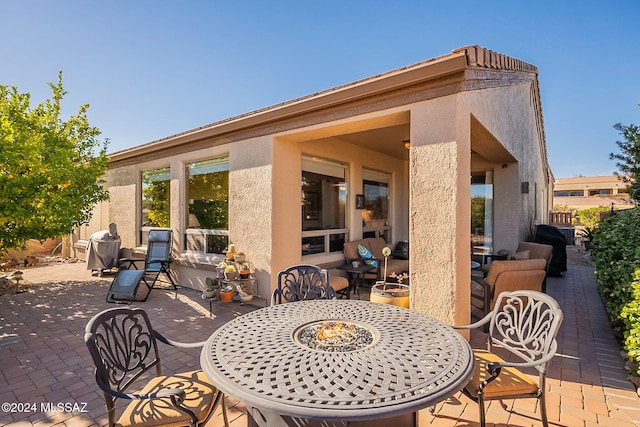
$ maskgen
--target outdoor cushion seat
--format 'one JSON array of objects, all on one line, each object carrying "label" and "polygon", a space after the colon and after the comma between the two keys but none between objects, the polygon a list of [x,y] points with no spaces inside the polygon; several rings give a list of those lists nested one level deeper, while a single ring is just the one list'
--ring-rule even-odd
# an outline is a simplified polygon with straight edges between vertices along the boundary
[{"label": "outdoor cushion seat", "polygon": [[[218,392],[202,371],[192,371],[169,376],[154,377],[139,393],[148,394],[156,393],[169,389],[182,389],[187,391],[182,405],[194,413],[196,418],[200,420],[207,419],[215,402],[214,398]],[[150,426],[163,426],[176,427],[188,425],[191,418],[184,412],[178,411],[172,403],[169,397],[150,400],[134,400],[126,407],[116,422],[117,427]]]},{"label": "outdoor cushion seat", "polygon": [[[539,243],[529,242],[520,242],[514,252],[509,252],[507,256],[508,260],[540,259],[544,259],[546,263],[545,270],[548,272],[549,265],[553,254],[553,246]],[[491,263],[481,266],[485,276],[487,276]]]},{"label": "outdoor cushion seat", "polygon": [[471,306],[472,320],[476,321],[483,317],[493,309],[495,301],[494,297],[504,291],[527,290],[542,291],[542,284],[546,276],[546,261],[543,259],[531,259],[527,260],[501,261],[493,261],[489,270],[488,276],[484,279],[473,276],[471,278]]},{"label": "outdoor cushion seat", "polygon": [[135,301],[139,286],[143,280],[145,272],[144,270],[120,270],[113,280],[108,292],[107,297],[107,302],[125,301],[123,300]]},{"label": "outdoor cushion seat", "polygon": [[330,275],[329,283],[333,290],[337,293],[343,294],[349,297],[349,282],[347,278],[342,276],[334,275]]},{"label": "outdoor cushion seat", "polygon": [[[512,367],[504,367],[496,380],[486,385],[483,390],[485,398],[500,396],[505,393],[513,395],[528,394],[535,394],[538,386],[529,376]],[[490,377],[487,368],[488,364],[497,362],[501,363],[505,362],[501,357],[488,351],[475,349],[474,352],[475,363],[473,377],[465,387],[470,394],[477,395],[481,388],[481,384]]]}]

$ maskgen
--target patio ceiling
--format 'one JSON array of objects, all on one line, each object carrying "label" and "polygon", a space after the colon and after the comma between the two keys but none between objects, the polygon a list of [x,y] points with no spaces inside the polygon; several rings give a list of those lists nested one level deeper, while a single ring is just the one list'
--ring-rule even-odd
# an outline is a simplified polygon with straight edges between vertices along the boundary
[{"label": "patio ceiling", "polygon": [[346,142],[388,155],[403,160],[409,160],[409,150],[405,149],[404,141],[409,140],[410,136],[410,128],[409,124],[401,124],[393,126],[356,132],[348,134],[339,135],[338,138]]}]

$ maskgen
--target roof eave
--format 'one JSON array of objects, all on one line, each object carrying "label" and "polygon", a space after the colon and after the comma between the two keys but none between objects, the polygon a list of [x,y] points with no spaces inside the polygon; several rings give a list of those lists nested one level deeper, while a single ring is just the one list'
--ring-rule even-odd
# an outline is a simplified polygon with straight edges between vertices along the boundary
[{"label": "roof eave", "polygon": [[147,154],[151,151],[162,150],[190,142],[233,132],[293,117],[298,115],[315,111],[357,100],[455,73],[468,68],[467,59],[465,51],[458,51],[448,55],[423,62],[359,81],[241,115],[207,125],[145,144],[110,154],[110,160],[114,162],[123,160],[143,154]]}]

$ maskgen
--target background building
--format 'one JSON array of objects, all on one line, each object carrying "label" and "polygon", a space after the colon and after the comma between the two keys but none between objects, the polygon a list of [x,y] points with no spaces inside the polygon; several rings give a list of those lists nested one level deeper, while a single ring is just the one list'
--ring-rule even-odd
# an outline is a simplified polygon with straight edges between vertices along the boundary
[{"label": "background building", "polygon": [[608,176],[584,176],[569,178],[556,178],[553,194],[553,205],[567,205],[578,210],[583,209],[601,206],[612,206],[616,209],[627,209],[635,206],[631,200],[628,193],[628,185],[615,175]]}]

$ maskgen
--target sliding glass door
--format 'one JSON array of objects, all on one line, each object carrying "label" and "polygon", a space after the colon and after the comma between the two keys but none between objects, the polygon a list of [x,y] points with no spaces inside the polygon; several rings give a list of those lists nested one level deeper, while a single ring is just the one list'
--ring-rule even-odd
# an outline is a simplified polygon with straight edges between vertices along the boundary
[{"label": "sliding glass door", "polygon": [[482,172],[473,172],[471,176],[471,242],[474,253],[484,252],[489,254],[493,249],[493,186],[492,171],[486,171]]}]

